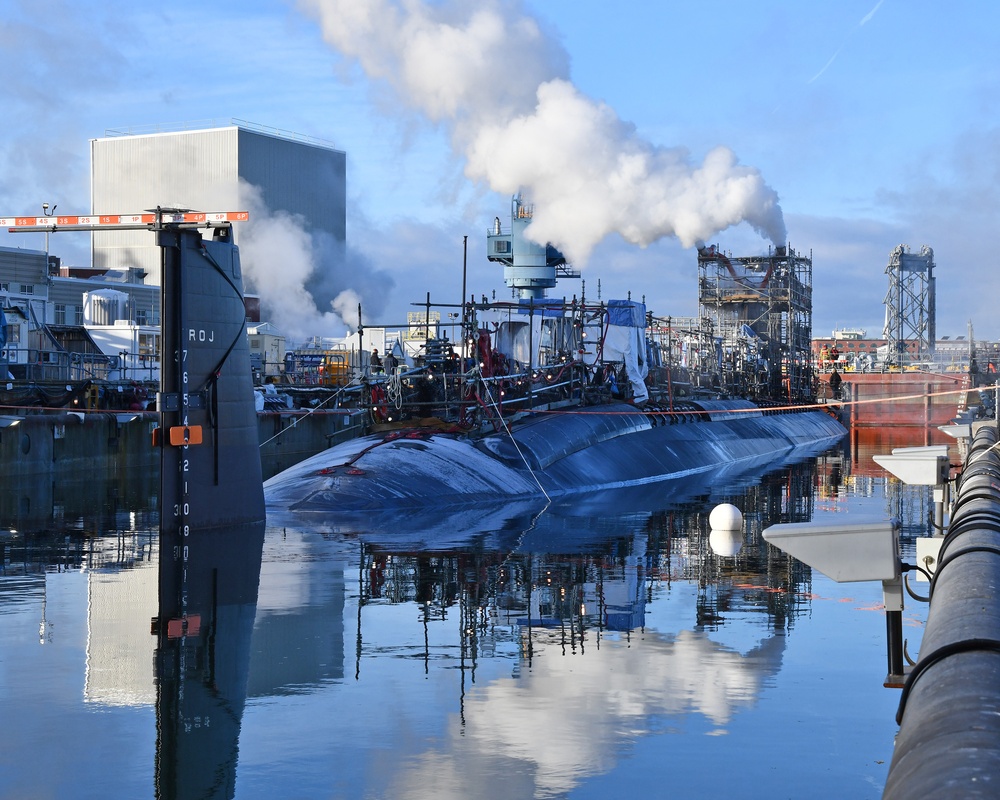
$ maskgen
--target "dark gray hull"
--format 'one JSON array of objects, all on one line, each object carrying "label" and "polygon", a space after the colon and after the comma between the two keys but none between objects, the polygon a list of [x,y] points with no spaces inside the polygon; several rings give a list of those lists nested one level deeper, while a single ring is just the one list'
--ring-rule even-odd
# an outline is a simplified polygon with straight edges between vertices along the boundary
[{"label": "dark gray hull", "polygon": [[670,424],[671,417],[642,413],[631,405],[615,404],[552,414],[540,414],[514,426],[513,437],[503,432],[476,440],[455,434],[417,430],[367,436],[329,449],[266,481],[265,494],[269,515],[282,511],[342,512],[375,509],[476,504],[515,499],[578,496],[581,503],[593,492],[703,476],[710,481],[720,472],[740,471],[773,461],[804,447],[817,452],[837,442],[847,432],[839,422],[820,410],[770,414],[746,402],[703,402],[687,422]]}]

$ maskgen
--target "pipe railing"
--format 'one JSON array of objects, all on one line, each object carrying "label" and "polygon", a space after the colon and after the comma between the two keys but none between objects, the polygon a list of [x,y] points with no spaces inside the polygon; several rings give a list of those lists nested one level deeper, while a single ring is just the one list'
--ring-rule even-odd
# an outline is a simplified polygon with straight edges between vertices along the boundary
[{"label": "pipe railing", "polygon": [[896,718],[900,726],[883,798],[997,797],[1000,790],[1000,479],[1000,445],[996,425],[981,425],[974,434],[959,485],[947,535],[942,544],[931,584],[931,601],[919,656],[906,680]]}]

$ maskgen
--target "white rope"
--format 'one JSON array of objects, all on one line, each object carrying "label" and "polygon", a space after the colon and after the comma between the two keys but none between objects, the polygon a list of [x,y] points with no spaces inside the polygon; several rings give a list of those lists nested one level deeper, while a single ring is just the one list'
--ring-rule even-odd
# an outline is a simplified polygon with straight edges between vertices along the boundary
[{"label": "white rope", "polygon": [[387,397],[395,409],[401,410],[403,401],[402,394],[402,383],[401,374],[397,367],[387,375],[386,386]]},{"label": "white rope", "polygon": [[498,405],[494,400],[487,384],[483,384],[488,400],[495,410],[502,425],[523,462],[529,472],[548,502],[551,502],[551,498],[545,491],[513,436],[501,413]]},{"label": "white rope", "polygon": [[[290,425],[281,430],[273,436],[262,442],[258,447],[261,448],[297,425],[300,420],[304,419],[320,409],[330,401],[336,399],[342,394],[356,384],[353,380],[352,382],[342,388],[334,394],[329,396],[315,407],[308,410],[304,415],[295,417]],[[360,382],[356,385],[360,386]]]}]

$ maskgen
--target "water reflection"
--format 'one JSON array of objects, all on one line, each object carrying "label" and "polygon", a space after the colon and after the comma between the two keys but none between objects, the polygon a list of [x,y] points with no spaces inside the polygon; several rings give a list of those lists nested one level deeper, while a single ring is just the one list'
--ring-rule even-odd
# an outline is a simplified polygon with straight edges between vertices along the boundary
[{"label": "water reflection", "polygon": [[156,797],[161,798],[230,798],[235,796],[238,743],[249,674],[250,644],[256,611],[264,528],[263,524],[232,530],[214,530],[183,537],[172,531],[161,531],[157,617],[152,621],[156,637],[155,657],[157,734],[155,768]]},{"label": "water reflection", "polygon": [[101,535],[114,531],[157,526],[158,469],[128,469],[112,460],[102,461],[97,459],[91,471],[60,470],[56,475],[18,474],[4,478],[0,499],[0,528],[32,532],[44,530],[76,530],[93,535]]},{"label": "water reflection", "polygon": [[[383,723],[376,741],[395,755],[375,776],[354,777],[354,792],[396,797],[418,796],[431,786],[443,797],[555,796],[613,767],[622,745],[664,725],[677,726],[694,714],[721,734],[779,673],[791,623],[811,602],[811,579],[807,569],[767,547],[759,533],[772,522],[808,520],[813,510],[815,461],[716,488],[699,481],[696,495],[684,484],[611,492],[584,502],[527,503],[419,514],[383,513],[366,521],[343,516],[291,518],[268,530],[251,667],[251,697],[307,692],[324,708],[338,705],[337,692],[379,692],[384,685],[410,687],[418,674],[435,681],[433,706],[417,691],[403,700],[393,693],[374,702]],[[708,535],[708,515],[718,502],[731,502],[742,508],[746,522],[738,550],[730,540],[724,553],[713,551]],[[758,618],[740,648],[712,638],[731,618]],[[295,675],[283,675],[269,655],[281,620],[281,649],[305,654]],[[412,715],[439,717],[441,707],[453,709],[454,718],[437,735],[425,736],[412,729]],[[344,719],[316,735],[332,734],[340,746],[370,733],[369,725]],[[684,615],[668,621],[661,616],[674,592],[685,598]],[[347,676],[358,689],[330,686],[345,678],[328,668],[340,655],[351,668]],[[313,632],[304,648],[299,632]],[[483,776],[504,777],[493,784]]]},{"label": "water reflection", "polygon": [[[0,734],[12,778],[0,771],[0,795],[86,796],[81,786],[100,785],[107,796],[210,797],[305,796],[555,797],[640,766],[662,777],[666,768],[635,755],[652,734],[670,732],[675,765],[728,739],[750,750],[762,731],[788,736],[761,707],[783,682],[812,687],[789,657],[821,612],[839,611],[857,625],[858,603],[819,605],[811,571],[764,544],[760,532],[771,523],[807,521],[818,513],[857,513],[857,499],[871,491],[877,514],[885,503],[885,480],[856,469],[854,452],[835,450],[800,463],[720,478],[610,492],[572,502],[526,503],[418,514],[273,520],[263,528],[204,535],[187,543],[153,533],[156,517],[146,508],[110,503],[93,521],[57,529],[50,514],[41,530],[0,533],[0,715],[17,734]],[[876,707],[859,684],[881,694],[884,619],[870,613],[874,633],[851,630],[847,642],[871,644],[874,654],[850,691]],[[743,530],[724,539],[710,535],[709,512],[725,501],[743,512]],[[82,778],[40,769],[40,753],[54,744]],[[886,752],[891,752],[893,695],[885,695]]]}]

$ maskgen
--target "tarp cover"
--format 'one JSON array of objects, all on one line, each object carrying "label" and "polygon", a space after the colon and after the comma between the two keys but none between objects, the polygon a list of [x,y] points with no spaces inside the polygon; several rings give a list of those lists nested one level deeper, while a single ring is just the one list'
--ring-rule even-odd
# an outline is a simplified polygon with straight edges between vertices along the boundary
[{"label": "tarp cover", "polygon": [[646,307],[644,303],[628,300],[608,300],[608,320],[610,325],[619,326],[645,328],[646,322]]},{"label": "tarp cover", "polygon": [[642,403],[648,399],[648,391],[643,380],[648,374],[645,335],[646,313],[645,304],[628,300],[609,300],[608,305],[608,327],[604,343],[604,359],[609,360],[623,359],[632,390],[634,403]]}]

